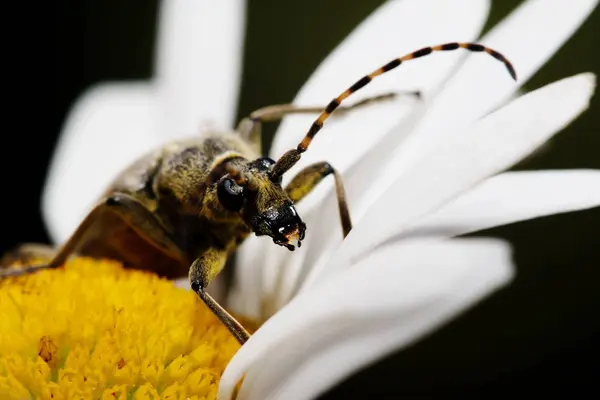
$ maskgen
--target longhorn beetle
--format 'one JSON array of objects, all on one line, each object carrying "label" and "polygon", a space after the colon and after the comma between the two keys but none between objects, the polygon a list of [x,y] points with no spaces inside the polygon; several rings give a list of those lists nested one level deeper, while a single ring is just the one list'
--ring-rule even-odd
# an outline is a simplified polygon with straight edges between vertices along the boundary
[{"label": "longhorn beetle", "polygon": [[[485,52],[504,63],[512,78],[516,80],[516,74],[512,65],[501,53],[480,44],[468,43],[448,43],[418,50],[391,61],[358,80],[324,107],[301,107],[289,104],[265,107],[254,112],[240,122],[235,132],[212,132],[199,137],[172,142],[137,160],[118,176],[68,240],[55,252],[47,264],[0,270],[0,277],[14,276],[62,266],[71,254],[120,260],[126,267],[149,269],[169,279],[188,275],[192,289],[242,344],[250,337],[246,329],[205,291],[215,276],[220,273],[230,255],[250,233],[270,236],[274,243],[292,250],[304,239],[306,227],[293,205],[304,198],[321,180],[331,174],[334,178],[343,235],[347,236],[352,226],[340,175],[328,162],[319,162],[302,169],[284,189],[281,185],[282,176],[297,163],[327,119],[335,110],[348,111],[370,102],[388,99],[390,95],[376,96],[353,105],[339,108],[341,103],[376,77],[396,68],[406,61],[428,55],[435,51],[448,51],[461,48],[476,52]],[[289,114],[321,112],[297,147],[288,151],[275,161],[267,157],[259,157],[261,123],[278,120]],[[14,254],[25,256],[23,247]]]}]

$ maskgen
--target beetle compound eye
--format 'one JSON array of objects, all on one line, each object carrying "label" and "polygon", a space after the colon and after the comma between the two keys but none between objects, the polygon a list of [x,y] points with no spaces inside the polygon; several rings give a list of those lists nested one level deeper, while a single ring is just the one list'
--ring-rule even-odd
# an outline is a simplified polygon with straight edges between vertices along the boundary
[{"label": "beetle compound eye", "polygon": [[217,192],[218,198],[221,204],[227,209],[231,211],[239,211],[243,205],[244,198],[243,195],[243,188],[235,183],[232,178],[223,178],[219,183],[217,188]]}]

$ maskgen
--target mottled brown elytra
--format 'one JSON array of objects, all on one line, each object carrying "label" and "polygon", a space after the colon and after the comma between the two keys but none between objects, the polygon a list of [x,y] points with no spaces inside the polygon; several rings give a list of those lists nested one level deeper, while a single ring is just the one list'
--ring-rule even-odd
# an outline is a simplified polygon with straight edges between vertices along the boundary
[{"label": "mottled brown elytra", "polygon": [[[511,76],[516,80],[516,73],[510,62],[501,54],[480,44],[466,43],[450,43],[421,49],[393,60],[360,79],[324,107],[304,107],[287,104],[270,106],[257,110],[242,120],[234,132],[208,132],[194,138],[172,142],[140,158],[118,176],[68,240],[58,249],[43,248],[38,245],[25,245],[5,256],[1,264],[6,265],[17,259],[24,260],[39,256],[48,260],[47,264],[0,270],[0,277],[21,275],[43,269],[60,267],[72,254],[120,260],[126,267],[148,269],[162,276],[173,278],[189,275],[191,287],[240,342],[244,343],[249,337],[247,330],[205,291],[215,276],[221,272],[228,258],[250,233],[270,236],[274,243],[294,250],[304,238],[306,227],[293,205],[312,191],[321,180],[330,175],[334,176],[343,236],[347,236],[352,226],[341,177],[328,162],[319,162],[302,169],[284,189],[281,185],[282,176],[298,161],[332,112],[351,111],[372,102],[389,100],[396,94],[386,94],[366,99],[351,106],[338,108],[345,99],[369,83],[372,79],[397,67],[406,61],[427,55],[435,51],[446,51],[461,48],[476,52],[485,52],[504,63]],[[320,113],[301,142],[275,161],[267,157],[260,157],[260,124],[297,113]]]}]

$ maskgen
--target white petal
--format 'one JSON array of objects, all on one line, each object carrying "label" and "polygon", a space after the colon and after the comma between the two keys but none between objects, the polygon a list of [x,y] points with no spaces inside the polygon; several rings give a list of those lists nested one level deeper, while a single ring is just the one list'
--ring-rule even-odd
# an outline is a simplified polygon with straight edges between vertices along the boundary
[{"label": "white petal", "polygon": [[[438,146],[423,154],[419,160],[408,166],[389,188],[368,210],[365,215],[358,215],[358,222],[333,257],[335,265],[342,265],[364,253],[383,241],[407,231],[422,218],[437,210],[461,194],[489,177],[506,169],[526,156],[567,125],[587,108],[595,86],[595,76],[589,72],[558,81],[523,96],[477,122],[473,126],[449,140],[441,140]],[[316,266],[311,274],[314,279],[322,270],[323,264]],[[329,264],[326,273],[333,273],[336,269]]]},{"label": "white petal", "polygon": [[[462,0],[451,2],[440,0],[405,0],[387,2],[366,19],[326,58],[300,91],[293,103],[301,105],[324,104],[360,77],[391,59],[424,46],[452,40],[471,40],[477,36],[486,20],[489,9],[489,1]],[[238,273],[236,280],[241,291],[252,291],[246,281],[261,279],[263,275],[255,270],[256,265],[247,260],[255,260],[268,276],[278,276],[272,270],[285,271],[284,281],[292,282],[282,293],[284,300],[289,294],[289,289],[294,286],[294,279],[306,255],[319,256],[312,249],[314,244],[318,246],[329,239],[328,235],[321,233],[320,226],[335,226],[335,235],[341,237],[337,214],[331,189],[329,204],[321,204],[324,195],[332,186],[329,178],[299,204],[299,211],[309,226],[307,238],[302,248],[292,254],[288,252],[276,252],[268,261],[263,257],[273,251],[271,241],[260,238],[249,238],[239,251]],[[285,175],[288,181],[299,168],[313,161],[329,160],[338,170],[344,170],[362,153],[366,152],[410,111],[414,102],[408,99],[401,99],[388,105],[371,106],[361,111],[327,122],[327,126],[296,168]],[[454,69],[461,59],[460,54],[449,54],[430,62],[408,63],[399,70],[379,79],[372,85],[364,89],[365,94],[410,89],[421,89],[427,98]],[[299,141],[315,117],[287,117],[277,132],[271,153],[275,158]],[[386,143],[377,147],[387,151],[401,141],[403,137],[395,132],[385,137]],[[253,295],[238,293],[239,303],[248,305]],[[311,216],[309,212],[317,204],[328,213]],[[359,184],[354,188],[359,190],[365,185]]]},{"label": "white petal", "polygon": [[163,1],[160,13],[160,25],[156,66],[157,72],[157,82],[163,107],[162,112],[164,133],[172,138],[196,134],[203,124],[212,124],[215,128],[229,129],[233,126],[241,72],[243,37],[245,30],[245,0],[214,1],[210,0],[170,0]]},{"label": "white petal", "polygon": [[54,153],[44,191],[42,203],[43,214],[52,239],[56,243],[61,243],[67,239],[114,177],[138,156],[162,142],[155,128],[156,103],[154,91],[146,84],[102,85],[89,91],[78,100],[69,115]]},{"label": "white petal", "polygon": [[280,260],[284,260],[292,255],[290,251],[274,244],[270,238],[251,236],[240,248],[236,254],[236,268],[232,291],[227,304],[234,311],[249,317],[260,320],[269,315],[264,308],[273,308],[271,301],[274,295],[273,290],[274,278],[281,269],[274,266],[280,266]]},{"label": "white petal", "polygon": [[401,235],[403,237],[428,236],[451,237],[489,228],[548,215],[591,208],[600,205],[600,170],[556,170],[558,171],[508,172],[490,178],[437,211]]},{"label": "white petal", "polygon": [[[577,29],[597,5],[598,0],[583,0],[575,2],[563,0],[530,0],[525,2],[482,38],[480,42],[493,48],[505,55],[513,63],[519,79],[515,83],[504,70],[502,64],[484,54],[471,54],[458,73],[454,75],[443,91],[435,100],[428,115],[412,135],[395,159],[386,169],[390,171],[400,170],[412,162],[428,148],[435,146],[438,141],[445,137],[459,133],[449,128],[464,125],[476,120],[501,105],[547,61]],[[381,185],[393,178],[391,173],[381,178]],[[377,188],[370,192],[374,195],[382,193]]]},{"label": "white petal", "polygon": [[236,382],[247,372],[240,394],[240,399],[300,399],[313,398],[348,375],[391,352],[411,344],[437,328],[490,293],[510,281],[513,274],[509,248],[503,242],[492,240],[454,240],[442,242],[418,241],[399,243],[379,249],[357,265],[346,269],[333,279],[322,283],[296,298],[259,329],[232,359],[221,379],[219,399],[228,399]]},{"label": "white petal", "polygon": [[[359,25],[322,63],[309,79],[295,98],[294,103],[301,105],[324,105],[360,78],[393,59],[423,47],[454,40],[471,40],[478,35],[488,15],[489,1],[458,0],[450,2],[442,0],[405,0],[386,2]],[[328,120],[324,129],[318,136],[297,166],[288,173],[288,179],[303,166],[326,159],[339,170],[343,170],[401,121],[408,113],[415,101],[406,98],[386,104],[374,105],[357,112]],[[461,59],[461,54],[457,52],[419,62],[407,63],[395,71],[378,78],[355,95],[348,103],[376,94],[406,90],[421,90],[428,99],[440,84],[445,81]],[[298,144],[316,116],[293,116],[285,119],[277,133],[270,153],[276,158]]]}]

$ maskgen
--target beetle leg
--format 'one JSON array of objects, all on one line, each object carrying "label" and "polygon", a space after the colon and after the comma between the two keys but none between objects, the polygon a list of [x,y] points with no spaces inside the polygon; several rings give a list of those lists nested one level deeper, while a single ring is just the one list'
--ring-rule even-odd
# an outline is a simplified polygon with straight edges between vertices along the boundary
[{"label": "beetle leg", "polygon": [[[264,107],[256,110],[238,124],[237,131],[243,138],[249,141],[256,146],[257,150],[260,150],[261,131],[261,124],[267,122],[279,120],[287,115],[296,114],[315,114],[323,112],[326,106],[298,106],[291,104],[280,104]],[[405,92],[391,92],[366,98],[351,105],[339,107],[336,111],[337,115],[374,103],[391,100],[399,96],[410,96],[420,98],[421,94],[419,91],[409,91]]]},{"label": "beetle leg", "polygon": [[215,315],[229,330],[238,341],[243,344],[247,341],[250,336],[249,332],[211,296],[205,290],[214,278],[224,267],[228,257],[227,251],[213,248],[209,248],[191,264],[189,275],[190,283],[192,288]]},{"label": "beetle leg", "polygon": [[35,265],[17,269],[6,269],[0,270],[0,278],[10,276],[19,276],[45,269],[50,269],[59,267],[85,242],[87,234],[92,229],[95,222],[104,212],[109,211],[116,214],[140,236],[163,252],[180,260],[184,263],[188,263],[187,258],[179,247],[165,229],[149,210],[144,207],[141,203],[129,195],[121,193],[114,193],[96,206],[92,210],[80,224],[76,230],[67,241],[47,264]]},{"label": "beetle leg", "polygon": [[285,191],[293,202],[298,202],[314,189],[322,179],[331,174],[334,176],[339,213],[344,237],[346,237],[352,228],[352,224],[342,179],[338,172],[327,162],[318,162],[308,166],[299,172],[290,182],[286,187]]}]

